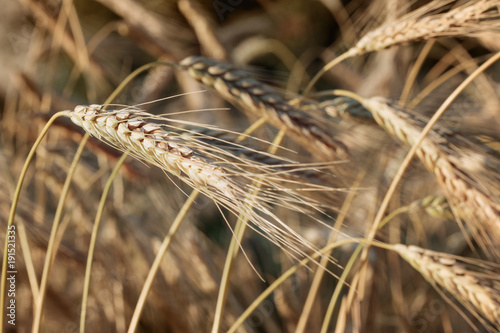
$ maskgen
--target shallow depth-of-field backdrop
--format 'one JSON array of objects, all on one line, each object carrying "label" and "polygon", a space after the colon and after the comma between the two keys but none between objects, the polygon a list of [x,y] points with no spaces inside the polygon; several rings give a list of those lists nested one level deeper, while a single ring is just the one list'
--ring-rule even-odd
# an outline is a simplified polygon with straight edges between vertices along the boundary
[{"label": "shallow depth-of-field backdrop", "polygon": [[[208,0],[4,0],[0,14],[0,231],[10,267],[4,266],[2,322],[7,332],[344,332],[496,332],[500,330],[500,66],[500,1],[488,0]],[[13,205],[18,180],[27,156],[43,127],[57,111],[70,110],[53,122],[28,167],[20,194]],[[78,105],[103,104],[132,71],[152,62],[158,62],[135,76],[104,109],[74,108]],[[424,138],[418,137],[437,111],[443,112]],[[111,176],[124,151],[129,154],[115,177]],[[93,133],[80,154],[76,154],[87,130]],[[408,165],[404,163],[410,148],[421,139]],[[315,76],[329,62],[332,66],[316,80]]]}]

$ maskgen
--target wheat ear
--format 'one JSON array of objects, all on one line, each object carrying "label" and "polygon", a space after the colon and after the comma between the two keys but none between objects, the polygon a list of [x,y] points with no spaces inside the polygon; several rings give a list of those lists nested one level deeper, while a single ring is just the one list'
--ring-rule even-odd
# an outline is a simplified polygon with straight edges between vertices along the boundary
[{"label": "wheat ear", "polygon": [[256,114],[260,117],[266,117],[272,125],[278,128],[286,127],[296,141],[309,148],[311,144],[318,148],[317,154],[328,160],[335,159],[343,159],[347,157],[347,147],[341,142],[333,138],[324,124],[324,120],[316,119],[295,106],[279,94],[271,87],[249,77],[248,73],[228,64],[221,63],[214,60],[199,56],[191,56],[181,61],[179,65],[188,72],[191,76],[205,85],[214,89],[227,101],[240,107],[247,112]]},{"label": "wheat ear", "polygon": [[432,1],[427,5],[420,8],[394,21],[388,23],[368,33],[361,38],[356,45],[347,52],[351,56],[357,55],[380,50],[411,41],[425,40],[438,37],[461,36],[477,34],[486,31],[491,31],[500,28],[500,13],[499,11],[500,1],[496,0],[489,0],[469,1],[463,5],[444,13],[434,14],[447,8],[455,0],[448,0],[444,1]]},{"label": "wheat ear", "polygon": [[223,169],[208,162],[188,146],[188,140],[175,132],[166,131],[160,124],[146,121],[154,117],[153,115],[133,109],[126,109],[108,112],[103,109],[103,105],[94,105],[87,106],[77,106],[69,115],[72,121],[96,138],[101,139],[122,150],[129,151],[135,156],[159,166],[177,176],[186,175],[185,180],[195,187],[210,187],[210,189],[219,193],[231,200],[238,198],[237,189],[225,175]]},{"label": "wheat ear", "polygon": [[[457,213],[464,218],[470,227],[478,233],[479,241],[484,241],[483,248],[498,255],[498,239],[500,239],[500,198],[497,190],[491,187],[497,185],[479,183],[474,175],[463,166],[470,164],[479,164],[477,170],[488,169],[486,167],[466,156],[461,156],[452,146],[453,135],[449,133],[440,133],[432,130],[417,150],[417,154],[428,170],[432,172],[445,192],[450,202]],[[413,146],[420,134],[425,124],[408,113],[397,110],[389,105],[386,100],[379,98],[361,99],[362,104],[371,112],[376,122],[390,134],[409,146]],[[465,138],[460,139],[467,143]]]},{"label": "wheat ear", "polygon": [[494,31],[500,29],[500,0],[488,0],[470,1],[454,9],[445,12],[455,0],[435,0],[396,20],[387,23],[367,33],[350,49],[324,66],[311,80],[303,92],[303,96],[307,96],[314,85],[324,73],[330,70],[339,63],[348,58],[388,48],[405,43],[426,40],[433,38],[456,36],[465,36],[469,37],[475,34]]},{"label": "wheat ear", "polygon": [[453,256],[443,253],[423,249],[416,246],[409,246],[398,244],[393,247],[400,256],[422,274],[423,277],[432,284],[440,286],[449,292],[466,307],[470,310],[476,310],[493,324],[498,329],[500,329],[500,276],[493,270],[489,271],[483,268],[481,273],[467,269]]},{"label": "wheat ear", "polygon": [[[92,105],[88,106],[78,106],[67,114],[73,122],[95,137],[137,158],[152,164],[177,176],[192,187],[199,190],[236,215],[243,214],[261,230],[255,230],[279,246],[290,251],[290,254],[303,256],[304,252],[299,247],[305,247],[311,250],[315,250],[314,246],[308,242],[271,212],[269,204],[277,205],[301,212],[310,209],[319,210],[319,204],[300,195],[279,182],[290,183],[286,178],[275,172],[273,168],[245,158],[236,156],[227,147],[228,141],[218,149],[216,138],[211,138],[192,132],[179,133],[165,129],[172,125],[151,122],[159,117],[131,107],[116,111],[105,111],[102,105]],[[257,188],[252,184],[257,174],[259,178],[259,194],[256,198],[247,195]],[[307,184],[301,182],[302,187],[307,188]],[[318,190],[316,186],[312,185],[312,189]],[[169,121],[163,118],[164,123]]]}]

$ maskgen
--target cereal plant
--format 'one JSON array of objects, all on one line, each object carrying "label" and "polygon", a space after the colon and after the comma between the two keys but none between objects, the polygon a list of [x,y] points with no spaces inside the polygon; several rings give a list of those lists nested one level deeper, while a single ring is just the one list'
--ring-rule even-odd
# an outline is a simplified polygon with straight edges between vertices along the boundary
[{"label": "cereal plant", "polygon": [[500,0],[362,0],[274,1],[186,0],[166,1],[100,0],[94,1],[20,0],[7,2],[1,19],[4,36],[1,92],[0,191],[0,227],[3,233],[0,328],[9,332],[477,332],[500,331],[500,129],[499,70]]}]

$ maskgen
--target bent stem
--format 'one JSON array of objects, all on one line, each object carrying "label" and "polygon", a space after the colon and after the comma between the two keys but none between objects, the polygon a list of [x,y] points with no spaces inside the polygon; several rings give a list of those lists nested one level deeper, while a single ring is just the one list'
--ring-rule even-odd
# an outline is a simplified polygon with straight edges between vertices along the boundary
[{"label": "bent stem", "polygon": [[87,309],[87,305],[90,283],[90,277],[95,249],[97,238],[98,231],[108,194],[113,182],[117,175],[120,168],[123,164],[128,155],[125,152],[118,161],[107,181],[103,190],[94,223],[89,246],[88,255],[85,274],[83,295],[82,296],[82,301],[80,323],[80,332],[83,333],[85,332],[85,321]]},{"label": "bent stem", "polygon": [[[295,330],[296,333],[301,333],[305,331],[308,320],[312,311],[314,302],[317,296],[329,260],[330,252],[328,255],[322,257],[314,276],[301,314]],[[335,242],[338,235],[338,230],[340,230],[343,224],[350,206],[357,192],[358,191],[350,191],[340,210],[328,240],[327,245]],[[368,170],[366,167],[364,170],[360,172],[352,186],[352,188],[358,188]]]},{"label": "bent stem", "polygon": [[331,61],[322,68],[311,80],[304,90],[303,94],[302,99],[305,99],[308,95],[309,94],[313,87],[317,82],[325,73],[344,60],[352,56],[352,54],[348,52],[346,52]]},{"label": "bent stem", "polygon": [[40,329],[43,306],[48,282],[48,278],[51,267],[53,263],[53,259],[55,246],[54,246],[57,233],[62,215],[64,204],[78,163],[84,148],[90,136],[89,134],[85,134],[82,139],[73,160],[64,183],[57,207],[51,231],[44,263],[41,281],[39,290],[40,290],[38,299],[36,300],[35,309],[35,314],[32,329],[32,333],[38,333]]},{"label": "bent stem", "polygon": [[177,65],[175,63],[165,62],[151,62],[140,67],[135,70],[127,76],[106,100],[104,103],[104,107],[105,109],[107,104],[108,104],[117,97],[117,96],[124,88],[127,85],[136,77],[141,73],[151,68],[163,65],[173,67]]},{"label": "bent stem", "polygon": [[7,225],[7,229],[5,237],[5,241],[2,265],[2,279],[0,283],[0,328],[3,332],[4,322],[4,307],[6,280],[8,249],[8,232],[13,224],[20,195],[20,194],[28,168],[39,145],[53,123],[58,117],[66,115],[66,111],[62,111],[57,113],[51,117],[42,130],[32,147],[27,157],[19,178],[15,191]]},{"label": "bent stem", "polygon": [[200,192],[195,189],[186,201],[172,224],[168,233],[165,237],[155,258],[142,289],[134,311],[128,331],[128,333],[132,333],[136,331],[139,320],[147,298],[152,286],[155,277],[160,267],[162,259],[163,259],[175,234],[188,211],[191,207]]}]

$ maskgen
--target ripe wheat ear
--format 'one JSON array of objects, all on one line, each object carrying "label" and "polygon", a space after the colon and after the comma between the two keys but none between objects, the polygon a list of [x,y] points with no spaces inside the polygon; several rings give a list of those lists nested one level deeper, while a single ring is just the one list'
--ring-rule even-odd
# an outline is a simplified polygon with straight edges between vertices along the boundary
[{"label": "ripe wheat ear", "polygon": [[482,263],[488,267],[481,267],[481,273],[468,269],[458,261],[456,257],[443,253],[423,249],[416,246],[409,246],[398,244],[393,247],[398,254],[420,272],[425,279],[435,286],[439,286],[449,292],[466,307],[473,313],[475,313],[474,309],[485,318],[489,320],[497,329],[500,329],[500,276],[494,271],[498,271],[498,267],[494,267],[488,263]]},{"label": "ripe wheat ear", "polygon": [[[255,230],[292,254],[301,256],[306,255],[300,247],[315,251],[315,247],[278,218],[270,209],[270,204],[277,205],[301,212],[312,210],[321,211],[321,204],[305,197],[286,185],[291,183],[289,177],[276,171],[276,166],[269,166],[241,156],[237,156],[225,146],[218,148],[217,141],[198,133],[183,132],[179,133],[164,128],[176,126],[151,122],[159,117],[131,107],[116,111],[105,111],[102,105],[91,105],[89,106],[78,106],[67,114],[73,122],[95,137],[141,160],[145,161],[179,177],[182,181],[199,190],[215,201],[235,214],[243,214],[261,230]],[[305,189],[319,190],[313,183],[310,188],[306,183],[301,182],[300,192]],[[258,179],[258,188],[253,182]],[[289,168],[289,173],[293,173],[293,168]],[[276,164],[277,159],[270,159]],[[259,193],[253,196],[248,193]],[[239,146],[234,145],[233,150]],[[160,118],[166,123],[166,119]]]},{"label": "ripe wheat ear", "polygon": [[447,0],[443,1],[432,1],[427,5],[420,8],[394,21],[388,23],[364,35],[347,53],[349,56],[353,56],[384,49],[407,42],[410,42],[440,37],[459,36],[472,36],[481,32],[497,30],[500,28],[500,1],[496,0],[488,0],[470,1],[458,7],[443,13],[438,13],[447,9],[456,0]]},{"label": "ripe wheat ear", "polygon": [[[417,151],[417,155],[429,171],[433,173],[440,185],[444,190],[457,216],[463,218],[473,232],[476,239],[485,251],[498,256],[500,247],[497,240],[500,239],[500,190],[498,183],[498,175],[492,171],[488,172],[488,166],[483,164],[489,161],[495,165],[500,165],[500,161],[495,161],[494,157],[485,155],[474,160],[472,156],[468,156],[455,149],[453,142],[459,140],[463,143],[482,151],[478,146],[464,138],[454,137],[453,133],[440,132],[433,130],[424,140]],[[387,133],[406,144],[412,147],[426,124],[414,117],[409,113],[398,110],[389,105],[385,99],[377,98],[359,100],[371,113],[376,121]],[[475,170],[469,170],[471,165],[476,166]]]},{"label": "ripe wheat ear", "polygon": [[205,85],[212,88],[229,102],[236,105],[246,112],[255,114],[261,117],[267,117],[269,122],[274,126],[278,128],[286,127],[288,131],[297,142],[308,148],[312,143],[316,149],[316,154],[327,160],[333,160],[344,159],[348,157],[347,145],[332,137],[331,130],[324,125],[326,119],[316,119],[291,103],[279,94],[271,87],[249,77],[248,73],[228,64],[221,63],[215,60],[199,56],[191,56],[179,62],[180,67],[188,72],[191,76]]}]

